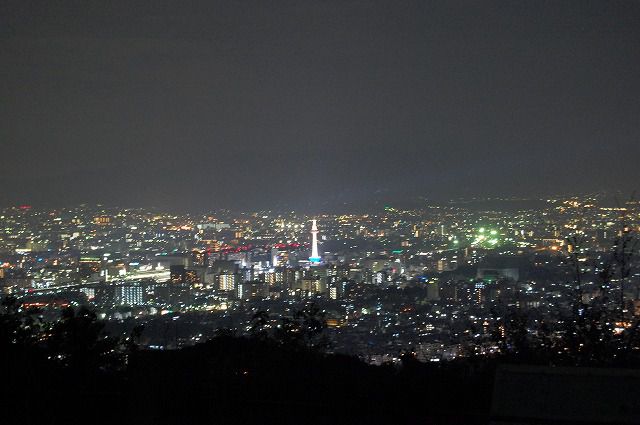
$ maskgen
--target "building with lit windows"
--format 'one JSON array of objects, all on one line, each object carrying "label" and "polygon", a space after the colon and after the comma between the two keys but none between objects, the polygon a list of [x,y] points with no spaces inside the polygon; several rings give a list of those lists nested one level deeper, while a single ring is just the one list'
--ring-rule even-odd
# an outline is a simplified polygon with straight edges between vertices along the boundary
[{"label": "building with lit windows", "polygon": [[232,291],[236,289],[238,284],[240,281],[240,276],[235,273],[229,273],[225,274],[218,274],[218,286],[219,290],[224,291]]},{"label": "building with lit windows", "polygon": [[242,300],[259,299],[268,297],[269,293],[269,287],[267,283],[256,281],[249,282],[242,282],[237,285],[237,295],[238,299]]},{"label": "building with lit windows", "polygon": [[142,286],[137,284],[132,285],[119,285],[115,287],[115,295],[114,299],[116,305],[133,306],[140,305],[144,304],[144,291]]}]

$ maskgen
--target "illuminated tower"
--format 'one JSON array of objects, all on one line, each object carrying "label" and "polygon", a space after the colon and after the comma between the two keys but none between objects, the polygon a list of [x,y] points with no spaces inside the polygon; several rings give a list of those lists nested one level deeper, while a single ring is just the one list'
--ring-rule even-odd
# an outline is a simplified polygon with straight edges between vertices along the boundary
[{"label": "illuminated tower", "polygon": [[318,253],[317,238],[318,231],[317,226],[315,218],[313,221],[312,219],[312,227],[311,231],[312,237],[312,252],[310,258],[309,256],[309,261],[312,263],[320,263],[321,259]]}]

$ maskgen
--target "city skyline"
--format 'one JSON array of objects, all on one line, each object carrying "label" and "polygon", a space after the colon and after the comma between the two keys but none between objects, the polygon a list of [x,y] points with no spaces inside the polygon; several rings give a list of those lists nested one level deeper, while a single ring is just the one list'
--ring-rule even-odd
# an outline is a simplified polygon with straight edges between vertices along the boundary
[{"label": "city skyline", "polygon": [[[245,333],[255,311],[261,308],[284,315],[299,303],[316,302],[327,312],[335,351],[397,362],[396,349],[415,344],[421,345],[422,360],[465,357],[460,344],[472,343],[483,356],[498,352],[496,344],[486,329],[480,334],[452,334],[457,326],[497,326],[501,323],[491,310],[519,306],[524,299],[532,318],[541,313],[553,322],[557,310],[566,311],[575,292],[570,260],[580,258],[581,291],[585,299],[597,300],[602,290],[600,271],[607,264],[621,234],[632,236],[639,225],[638,201],[629,200],[617,206],[602,203],[602,197],[575,197],[548,200],[502,211],[480,208],[465,203],[409,209],[390,206],[358,214],[320,214],[260,212],[240,213],[179,214],[158,210],[109,208],[82,206],[51,210],[27,206],[0,209],[0,283],[5,294],[19,297],[25,306],[37,306],[53,312],[64,306],[93,306],[112,327],[135,314],[135,322],[149,324],[205,314],[208,319]],[[201,340],[199,318],[184,327],[186,339],[178,345],[149,330],[147,348],[189,346]],[[635,271],[626,278],[624,296],[633,315],[640,314],[640,303],[637,299],[640,275]],[[371,329],[369,344],[352,340],[363,326]],[[617,280],[603,281],[608,291],[619,291]],[[390,336],[386,327],[394,325],[406,337]],[[374,310],[387,324],[371,321]],[[555,332],[561,342],[561,328]]]},{"label": "city skyline", "polygon": [[9,424],[282,424],[489,425],[640,423],[640,58],[640,0],[232,0],[1,0],[0,5],[0,359],[2,418]]}]

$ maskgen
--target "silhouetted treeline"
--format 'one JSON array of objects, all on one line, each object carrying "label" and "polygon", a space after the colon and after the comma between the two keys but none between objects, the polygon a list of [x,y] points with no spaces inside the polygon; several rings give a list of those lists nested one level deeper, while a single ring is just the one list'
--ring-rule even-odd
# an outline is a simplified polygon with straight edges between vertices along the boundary
[{"label": "silhouetted treeline", "polygon": [[478,365],[476,360],[442,365],[425,365],[405,356],[403,367],[368,365],[354,357],[324,353],[321,332],[325,324],[321,313],[313,305],[281,321],[285,326],[271,332],[261,327],[266,323],[264,314],[257,314],[251,336],[236,336],[224,331],[208,342],[177,350],[141,350],[135,342],[139,329],[128,338],[118,339],[104,334],[102,325],[91,311],[68,309],[62,311],[60,320],[54,323],[42,323],[36,310],[23,310],[14,298],[4,300],[0,323],[4,416],[7,423],[46,424],[93,423],[181,424],[186,423],[337,423],[484,423],[488,414],[492,376],[491,367]]},{"label": "silhouetted treeline", "polygon": [[[552,365],[636,368],[640,366],[640,320],[634,310],[634,303],[624,297],[640,244],[640,239],[632,227],[626,224],[626,219],[622,216],[620,228],[609,251],[600,256],[599,262],[589,256],[584,246],[583,236],[579,234],[567,237],[567,245],[573,247],[568,256],[569,264],[573,276],[572,291],[568,295],[570,308],[557,313],[555,317],[537,317],[529,311],[515,308],[495,308],[491,310],[496,319],[492,337],[499,345],[500,358],[522,363]],[[589,259],[591,263],[587,265],[594,270],[598,289],[593,297],[586,298],[584,292],[585,279],[584,264]]]}]

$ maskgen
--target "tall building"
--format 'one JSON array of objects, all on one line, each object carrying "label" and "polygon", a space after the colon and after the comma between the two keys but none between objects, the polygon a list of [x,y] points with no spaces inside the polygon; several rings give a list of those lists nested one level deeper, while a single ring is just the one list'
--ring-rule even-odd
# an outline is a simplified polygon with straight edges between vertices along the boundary
[{"label": "tall building", "polygon": [[241,282],[240,275],[235,273],[222,273],[218,275],[218,288],[223,291],[229,291],[236,290],[237,285]]},{"label": "tall building", "polygon": [[321,259],[318,252],[317,239],[318,232],[316,220],[312,220],[312,227],[311,231],[312,239],[312,252],[310,258],[309,256],[309,261],[312,263],[320,263]]},{"label": "tall building", "polygon": [[115,287],[115,304],[119,305],[132,306],[140,305],[144,304],[144,300],[143,287],[139,284],[128,284],[126,285],[120,285]]},{"label": "tall building", "polygon": [[237,298],[241,300],[259,299],[269,297],[269,287],[266,283],[257,281],[253,281],[251,282],[242,282],[237,285]]}]

